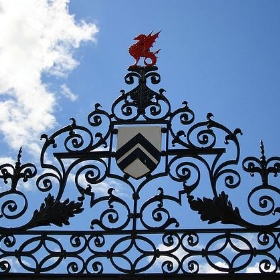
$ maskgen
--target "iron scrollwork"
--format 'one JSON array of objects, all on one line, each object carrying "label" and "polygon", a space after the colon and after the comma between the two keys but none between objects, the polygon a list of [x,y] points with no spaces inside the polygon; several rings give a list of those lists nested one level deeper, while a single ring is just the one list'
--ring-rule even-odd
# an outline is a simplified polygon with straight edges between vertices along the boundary
[{"label": "iron scrollwork", "polygon": [[[0,273],[12,273],[98,274],[115,274],[159,273],[170,274],[195,274],[210,271],[233,273],[244,272],[249,267],[254,267],[261,273],[276,273],[280,265],[275,255],[280,246],[279,220],[280,206],[272,194],[280,195],[279,188],[271,183],[270,177],[280,173],[280,157],[274,157],[266,160],[263,143],[261,143],[261,158],[246,157],[241,164],[242,170],[251,175],[260,174],[261,183],[247,192],[247,210],[256,217],[266,217],[265,224],[258,224],[246,217],[234,198],[230,200],[230,193],[242,186],[240,163],[240,148],[238,138],[241,133],[240,129],[231,130],[214,120],[214,116],[208,112],[205,120],[196,122],[195,115],[185,100],[182,107],[172,111],[170,102],[164,94],[165,89],[151,90],[150,85],[156,86],[162,81],[155,65],[144,67],[135,65],[128,68],[124,83],[135,88],[127,92],[123,90],[112,105],[111,112],[104,111],[100,104],[96,104],[93,111],[89,114],[86,126],[80,125],[72,118],[70,124],[50,135],[42,134],[43,144],[40,160],[40,169],[31,163],[21,164],[21,149],[15,166],[7,164],[0,165],[0,178],[4,187],[0,195]],[[116,162],[119,132],[125,126],[132,127],[135,148],[138,162],[136,166],[143,174],[135,176],[127,169],[121,169]],[[145,126],[152,127],[156,126],[160,145],[149,143],[146,147],[153,144],[160,154],[159,158],[153,158],[143,147],[147,143],[136,135],[145,131]],[[225,224],[226,228],[193,229],[192,224],[197,216],[204,222]],[[32,197],[35,187],[42,200],[31,203],[28,196]],[[24,193],[21,187],[27,181],[32,183],[33,191]],[[150,170],[144,165],[147,157],[154,162],[154,168]],[[11,226],[8,222],[22,220],[20,225]],[[70,229],[73,221],[82,230]],[[69,226],[68,230],[57,230]]]}]

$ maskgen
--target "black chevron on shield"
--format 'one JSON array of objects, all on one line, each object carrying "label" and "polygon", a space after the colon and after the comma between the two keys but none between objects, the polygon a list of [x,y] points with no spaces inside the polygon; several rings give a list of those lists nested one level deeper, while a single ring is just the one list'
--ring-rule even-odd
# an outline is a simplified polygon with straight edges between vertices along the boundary
[{"label": "black chevron on shield", "polygon": [[133,162],[137,159],[139,159],[149,170],[153,170],[157,165],[156,163],[149,158],[147,154],[145,154],[139,147],[137,148],[125,158],[120,162],[118,163],[119,167],[123,170]]},{"label": "black chevron on shield", "polygon": [[146,153],[142,149],[138,147],[120,162],[118,160],[125,154],[132,150],[136,145],[140,144],[152,157],[158,161],[159,161],[160,157],[160,151],[153,145],[140,133],[136,135],[125,144],[116,151],[116,159],[120,168],[123,170],[124,169],[137,159],[139,159],[149,170],[153,170],[157,165]]}]

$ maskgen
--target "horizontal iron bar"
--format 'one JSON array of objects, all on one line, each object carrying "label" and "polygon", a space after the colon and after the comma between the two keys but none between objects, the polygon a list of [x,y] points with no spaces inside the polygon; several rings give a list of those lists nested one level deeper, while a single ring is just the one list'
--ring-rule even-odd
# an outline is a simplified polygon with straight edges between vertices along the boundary
[{"label": "horizontal iron bar", "polygon": [[116,121],[112,121],[112,125],[115,126],[123,126],[144,124],[145,126],[154,125],[165,125],[167,126],[169,122],[169,120],[162,120],[154,119],[156,120],[149,119],[149,121],[145,120],[130,121],[129,119],[128,121],[122,120]]},{"label": "horizontal iron bar", "polygon": [[[211,149],[207,148],[201,148],[199,149],[168,149],[167,151],[163,151],[161,152],[162,156],[169,155],[180,155],[186,156],[205,155],[220,154],[225,153],[225,149],[223,148],[215,148]],[[105,158],[114,157],[115,153],[113,152],[107,151],[103,151],[81,152],[77,152],[73,151],[75,152],[58,153],[54,153],[54,156],[58,158],[75,158],[92,159]]]},{"label": "horizontal iron bar", "polygon": [[114,156],[114,152],[106,151],[102,151],[84,152],[78,152],[72,151],[74,152],[58,153],[54,153],[53,155],[58,158],[79,158],[90,159],[107,158],[112,157]]},{"label": "horizontal iron bar", "polygon": [[229,274],[218,273],[196,274],[168,274],[156,273],[132,275],[133,274],[105,274],[99,275],[85,274],[81,275],[73,274],[36,274],[12,273],[2,275],[3,279],[20,280],[24,279],[33,280],[41,279],[42,280],[56,279],[63,280],[73,279],[78,280],[84,279],[105,280],[142,280],[147,279],[156,280],[160,280],[164,279],[169,280],[186,280],[190,279],[195,280],[203,280],[201,279],[210,280],[228,280],[226,279],[235,280],[264,280],[262,279],[278,280],[279,276],[277,273],[273,274],[266,273],[265,275],[261,273],[239,273],[228,275]]},{"label": "horizontal iron bar", "polygon": [[204,155],[221,154],[226,152],[225,148],[198,148],[194,149],[169,149],[166,151],[162,151],[162,154],[167,155],[179,155],[177,156],[186,155],[191,155],[189,156],[198,155]]},{"label": "horizontal iron bar", "polygon": [[147,230],[139,230],[135,231],[131,230],[126,230],[118,231],[120,230],[104,231],[79,231],[67,230],[61,231],[57,230],[41,230],[19,231],[0,231],[0,234],[4,235],[8,234],[27,235],[42,235],[46,234],[51,235],[71,235],[75,234],[92,235],[100,235],[98,234],[107,235],[129,235],[133,234],[142,235],[164,234],[169,233],[183,234],[188,233],[200,233],[204,234],[209,233],[215,234],[216,233],[259,233],[259,232],[263,233],[267,232],[272,233],[280,233],[280,228],[276,228],[272,230],[263,229],[261,225],[258,229],[250,230],[243,228],[226,228],[204,229],[194,229],[164,230],[164,232],[161,230],[155,230],[151,229]]}]

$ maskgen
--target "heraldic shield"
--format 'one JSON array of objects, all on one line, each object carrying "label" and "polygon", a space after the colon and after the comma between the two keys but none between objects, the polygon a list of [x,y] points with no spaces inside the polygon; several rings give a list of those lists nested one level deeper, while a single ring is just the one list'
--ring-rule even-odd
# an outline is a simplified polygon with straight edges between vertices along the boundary
[{"label": "heraldic shield", "polygon": [[161,130],[162,128],[159,126],[133,126],[128,127],[119,127],[118,130],[117,142],[116,159],[118,165],[121,170],[133,178],[138,179],[152,172],[157,166],[160,160],[161,152],[161,137],[162,139]]}]

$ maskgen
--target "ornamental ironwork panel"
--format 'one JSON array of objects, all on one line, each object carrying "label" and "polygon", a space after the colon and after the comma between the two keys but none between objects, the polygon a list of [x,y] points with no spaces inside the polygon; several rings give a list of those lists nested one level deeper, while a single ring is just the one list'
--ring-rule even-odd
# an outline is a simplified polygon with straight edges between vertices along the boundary
[{"label": "ornamental ironwork panel", "polygon": [[[39,165],[23,162],[23,153],[20,148],[15,165],[7,164],[0,165],[1,192],[0,197],[0,275],[35,274],[77,275],[166,274],[243,273],[252,271],[273,274],[279,271],[280,204],[277,198],[280,193],[276,176],[280,173],[280,157],[266,158],[264,144],[260,144],[260,157],[249,157],[240,160],[240,149],[238,137],[242,134],[239,128],[231,130],[215,120],[212,114],[208,113],[204,121],[196,121],[194,113],[185,100],[180,108],[173,110],[163,88],[152,90],[162,82],[155,62],[158,51],[151,53],[147,48],[145,53],[134,53],[136,63],[128,68],[124,82],[132,89],[123,91],[113,103],[110,111],[105,110],[98,103],[89,114],[86,125],[80,125],[72,118],[70,124],[49,135],[41,135],[43,143]],[[142,56],[146,61],[144,66],[136,65]],[[144,37],[154,41],[159,33]],[[139,35],[136,40],[144,39]],[[27,184],[31,190],[26,190]]]}]

